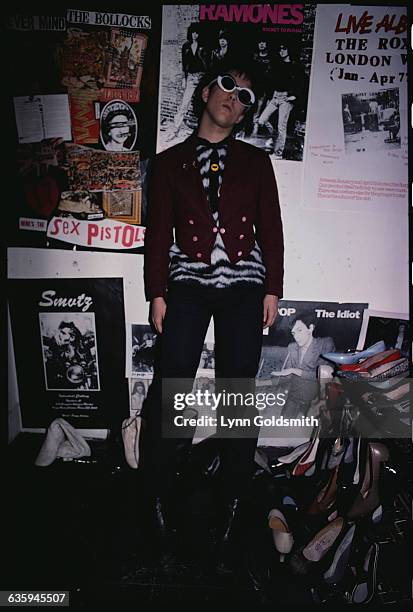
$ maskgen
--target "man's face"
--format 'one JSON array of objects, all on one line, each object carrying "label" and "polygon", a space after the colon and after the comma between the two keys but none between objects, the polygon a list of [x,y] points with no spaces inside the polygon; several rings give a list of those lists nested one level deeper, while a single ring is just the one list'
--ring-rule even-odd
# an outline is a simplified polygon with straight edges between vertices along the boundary
[{"label": "man's face", "polygon": [[278,50],[278,52],[281,58],[283,58],[288,57],[289,53],[287,47],[283,45],[279,45]]},{"label": "man's face", "polygon": [[301,321],[297,321],[294,325],[291,331],[293,337],[296,342],[299,346],[303,346],[312,338],[314,327],[311,323],[308,327]]},{"label": "man's face", "polygon": [[258,47],[260,51],[266,50],[266,42],[264,41],[259,41],[258,43]]},{"label": "man's face", "polygon": [[[202,92],[202,98],[206,105],[204,111],[212,122],[217,126],[225,129],[233,127],[242,120],[247,109],[244,105],[239,102],[236,89],[232,92],[225,92],[215,83],[209,87],[205,87]],[[227,74],[231,74],[238,86],[242,87],[251,88],[251,84],[250,80],[231,71]]]}]

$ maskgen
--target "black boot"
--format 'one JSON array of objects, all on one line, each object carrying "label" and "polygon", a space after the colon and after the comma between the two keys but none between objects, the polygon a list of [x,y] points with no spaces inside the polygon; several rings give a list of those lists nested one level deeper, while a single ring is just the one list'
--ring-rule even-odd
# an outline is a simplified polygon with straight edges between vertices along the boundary
[{"label": "black boot", "polygon": [[218,554],[216,564],[216,572],[222,575],[232,575],[239,566],[240,559],[242,555],[241,538],[241,517],[240,500],[238,497],[234,497],[224,503],[222,510],[221,518],[218,530],[217,550]]}]

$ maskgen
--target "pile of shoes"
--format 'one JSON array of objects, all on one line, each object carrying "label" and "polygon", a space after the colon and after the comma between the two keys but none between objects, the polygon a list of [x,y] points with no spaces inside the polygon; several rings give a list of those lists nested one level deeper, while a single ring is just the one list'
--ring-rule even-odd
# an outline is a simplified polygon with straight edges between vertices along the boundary
[{"label": "pile of shoes", "polygon": [[[321,438],[317,432],[312,439],[289,453],[278,458],[279,465],[290,466],[289,495],[284,497],[282,506],[272,508],[268,515],[268,525],[280,561],[284,561],[286,555],[290,554],[288,567],[295,576],[306,576],[318,587],[322,599],[339,593],[343,601],[354,603],[369,603],[374,596],[377,586],[377,565],[379,546],[375,540],[374,527],[381,519],[383,510],[382,505],[383,494],[382,485],[384,467],[389,460],[388,448],[383,443],[355,437]],[[304,467],[309,463],[313,466],[318,491],[307,503],[299,504],[295,502],[299,479],[290,477],[308,475]],[[289,526],[286,510],[292,503],[296,512],[293,528]]]},{"label": "pile of shoes", "polygon": [[380,341],[362,351],[354,351],[346,353],[324,353],[323,357],[336,365],[336,372],[338,376],[355,382],[381,382],[386,381],[396,376],[407,375],[409,367],[409,362],[407,357],[402,357],[399,349],[386,349],[384,342]]}]

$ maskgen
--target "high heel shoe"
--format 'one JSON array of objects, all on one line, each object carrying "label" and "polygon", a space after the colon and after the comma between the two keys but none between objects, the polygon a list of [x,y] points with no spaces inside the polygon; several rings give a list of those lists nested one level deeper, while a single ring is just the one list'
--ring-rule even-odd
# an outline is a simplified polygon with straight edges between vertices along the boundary
[{"label": "high heel shoe", "polygon": [[294,468],[292,472],[292,476],[301,476],[307,472],[313,465],[316,458],[317,451],[320,440],[319,437],[316,437],[311,444],[306,452],[297,463]]},{"label": "high heel shoe", "polygon": [[345,527],[345,523],[343,517],[339,517],[330,523],[318,532],[302,551],[303,556],[309,561],[318,562],[327,552],[333,545],[338,537]]},{"label": "high heel shoe", "polygon": [[280,457],[276,460],[281,464],[290,464],[292,463],[301,456],[307,451],[312,441],[308,441],[300,445],[293,449],[289,454]]},{"label": "high heel shoe", "polygon": [[410,392],[410,382],[405,382],[399,386],[389,391],[387,391],[382,393],[383,396],[390,401],[397,401],[401,399],[405,396]]},{"label": "high heel shoe", "polygon": [[136,469],[138,468],[138,462],[136,458],[135,451],[137,435],[137,417],[125,419],[122,423],[122,436],[124,447],[125,457],[126,461],[131,468]]},{"label": "high heel shoe", "polygon": [[337,548],[330,566],[324,574],[325,581],[330,584],[336,584],[340,582],[344,575],[346,568],[347,567],[352,545],[356,526],[353,524],[349,529]]},{"label": "high heel shoe", "polygon": [[391,349],[377,353],[365,360],[360,363],[352,364],[344,364],[340,367],[340,371],[365,372],[369,372],[370,369],[389,362],[394,361],[400,358],[400,351],[397,349]]},{"label": "high heel shoe", "polygon": [[340,464],[344,456],[346,448],[342,438],[337,438],[330,452],[330,455],[327,464],[327,469],[331,470]]},{"label": "high heel shoe", "polygon": [[380,505],[379,486],[380,467],[382,462],[388,461],[389,456],[388,449],[382,443],[369,443],[367,447],[367,459],[364,478],[361,488],[347,514],[347,517],[351,520],[364,516],[374,511]]},{"label": "high heel shoe", "polygon": [[321,560],[325,570],[325,564],[327,561],[329,567],[332,558],[336,549],[347,530],[347,524],[342,516],[337,518],[319,531],[311,540],[308,544],[292,555],[290,562],[290,566],[293,572],[297,574],[306,574],[316,568],[320,567],[318,564]]},{"label": "high heel shoe", "polygon": [[337,487],[337,481],[338,465],[332,472],[326,485],[321,490],[308,508],[307,513],[310,515],[317,515],[327,513],[331,514],[336,499]]},{"label": "high heel shoe", "polygon": [[282,513],[276,509],[270,511],[268,518],[269,526],[271,529],[275,547],[280,554],[280,562],[283,562],[286,554],[290,553],[294,543],[293,535],[289,529],[286,519]]},{"label": "high heel shoe", "polygon": [[364,580],[357,583],[354,587],[351,595],[350,602],[354,604],[368,604],[372,599],[376,591],[377,577],[377,568],[378,562],[379,546],[377,543],[373,543],[370,547],[366,555],[363,565]]},{"label": "high heel shoe", "polygon": [[218,538],[217,547],[216,572],[222,575],[229,575],[233,573],[237,562],[237,548],[239,544],[240,532],[240,499],[235,497],[226,502],[223,506]]},{"label": "high heel shoe", "polygon": [[346,353],[339,353],[331,352],[322,354],[322,357],[328,360],[340,365],[349,364],[354,364],[361,360],[361,359],[365,359],[377,353],[385,351],[385,345],[384,341],[379,341],[366,349],[358,351],[354,351]]},{"label": "high heel shoe", "polygon": [[[368,380],[377,381],[385,381],[393,377],[401,374],[405,372],[409,369],[409,360],[406,358],[401,358],[394,361],[389,362],[370,369],[368,375]],[[362,375],[367,376],[367,375],[361,373]]]}]

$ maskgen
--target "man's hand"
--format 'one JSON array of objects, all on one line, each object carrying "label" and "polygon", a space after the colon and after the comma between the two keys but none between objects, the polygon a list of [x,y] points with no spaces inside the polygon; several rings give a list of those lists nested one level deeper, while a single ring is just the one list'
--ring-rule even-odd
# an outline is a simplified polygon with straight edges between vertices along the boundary
[{"label": "man's hand", "polygon": [[151,316],[153,324],[157,332],[161,334],[162,330],[163,322],[166,312],[167,305],[163,297],[157,297],[152,300],[151,306],[152,312],[152,316]]},{"label": "man's hand", "polygon": [[275,321],[278,311],[278,296],[266,294],[264,298],[263,303],[263,328],[271,327]]}]

